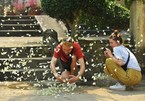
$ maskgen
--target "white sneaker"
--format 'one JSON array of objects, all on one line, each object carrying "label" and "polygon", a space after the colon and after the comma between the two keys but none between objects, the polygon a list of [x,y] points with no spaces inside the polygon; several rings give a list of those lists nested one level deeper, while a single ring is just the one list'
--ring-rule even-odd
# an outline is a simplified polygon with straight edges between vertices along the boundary
[{"label": "white sneaker", "polygon": [[125,90],[126,88],[126,86],[124,85],[119,84],[121,83],[117,83],[114,85],[109,87],[110,89],[115,90]]}]

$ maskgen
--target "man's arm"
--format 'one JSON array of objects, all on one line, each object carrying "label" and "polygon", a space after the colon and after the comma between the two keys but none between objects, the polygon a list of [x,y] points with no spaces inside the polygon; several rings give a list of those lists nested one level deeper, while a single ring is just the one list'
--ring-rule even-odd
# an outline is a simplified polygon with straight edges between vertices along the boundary
[{"label": "man's arm", "polygon": [[68,76],[70,77],[69,82],[69,83],[73,83],[77,81],[81,78],[84,73],[85,69],[85,65],[83,57],[82,59],[81,57],[78,61],[80,65],[80,71],[79,71],[77,76],[72,75]]},{"label": "man's arm", "polygon": [[83,58],[80,58],[78,61],[80,65],[80,71],[78,73],[77,77],[79,78],[84,74],[85,68],[85,63]]},{"label": "man's arm", "polygon": [[58,59],[53,56],[50,63],[50,68],[55,77],[59,76],[58,75],[58,74],[55,67],[57,60]]}]

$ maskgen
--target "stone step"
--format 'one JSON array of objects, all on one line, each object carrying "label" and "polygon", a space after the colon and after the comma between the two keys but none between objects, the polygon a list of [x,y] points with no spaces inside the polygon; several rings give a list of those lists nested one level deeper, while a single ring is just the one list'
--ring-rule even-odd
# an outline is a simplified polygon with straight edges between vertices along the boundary
[{"label": "stone step", "polygon": [[[46,44],[42,44],[42,40],[41,42],[21,42],[21,41],[20,39],[20,43],[11,41],[13,43],[7,42],[4,43],[3,41],[0,45],[0,49],[1,48],[7,47],[10,48],[23,47],[21,48],[28,47],[38,47],[43,46],[41,47],[46,46],[48,45]],[[0,39],[2,38],[1,36]],[[8,38],[10,38],[9,36]],[[19,36],[18,38],[20,38]],[[30,38],[31,38],[31,37],[30,36]],[[1,42],[1,41],[0,40],[0,42]]]},{"label": "stone step", "polygon": [[103,36],[107,36],[111,34],[112,33],[111,30],[96,30],[82,29],[78,29],[79,34],[80,32],[79,37],[92,37]]},{"label": "stone step", "polygon": [[3,71],[12,70],[25,69],[23,70],[32,69],[47,69],[50,64],[51,57],[42,57],[44,58],[40,57],[37,57],[33,58],[0,58],[0,70]]},{"label": "stone step", "polygon": [[17,19],[35,19],[35,16],[30,16],[26,15],[26,16],[17,15],[13,16],[15,15],[10,15],[6,16],[0,15],[0,19],[2,20],[6,20]]},{"label": "stone step", "polygon": [[[20,80],[24,81],[25,80],[33,80],[31,81],[36,80],[43,80],[49,78],[52,78],[53,75],[52,74],[49,65],[50,67],[50,63],[51,57],[47,57],[45,58],[21,58],[5,59],[1,59],[0,64],[0,74],[1,78],[0,80],[14,80],[12,81]],[[98,69],[96,68],[91,66],[90,64],[92,64],[91,58],[88,54],[86,57],[88,61],[86,63],[86,68],[84,76],[87,80],[91,80],[93,79],[92,77],[96,71]],[[57,72],[60,72],[61,70],[60,66],[61,68],[59,61],[56,66]],[[49,76],[46,76],[47,74]],[[48,77],[46,78],[44,77]],[[79,64],[78,65],[79,67]]]},{"label": "stone step", "polygon": [[[0,25],[1,29],[0,32],[0,36],[4,36],[2,37],[6,36],[8,37],[12,36],[10,37],[15,36],[42,36],[42,30],[40,26],[38,28],[40,29],[37,29],[31,28],[31,25],[38,25],[35,16],[0,16]],[[27,26],[28,27],[23,28],[21,27],[21,29],[18,29],[19,27],[16,29],[15,30],[15,26],[26,26],[26,25],[30,25],[30,27]],[[11,26],[11,28],[9,27],[7,26]]]},{"label": "stone step", "polygon": [[[51,57],[46,57],[48,58],[18,58],[14,60],[15,59],[6,59],[0,60],[0,65],[1,63],[0,70],[0,81],[29,81],[43,80],[47,80],[48,78],[52,78],[53,76],[50,69],[50,63]],[[57,71],[60,72],[60,68],[58,68]]]},{"label": "stone step", "polygon": [[34,57],[43,57],[52,56],[54,47],[55,45],[53,44],[57,42],[55,42],[48,44],[43,44],[42,41],[42,37],[0,37],[0,58],[26,58],[31,57],[29,58]]},{"label": "stone step", "polygon": [[42,33],[43,33],[41,28],[34,16],[0,16],[0,78],[1,76],[0,80],[3,81],[3,80],[10,81],[32,81],[45,80],[53,76],[50,70],[50,66],[49,68],[51,57],[52,57],[53,49],[55,45],[54,42],[56,40],[52,40],[52,42],[44,44],[43,43],[43,37]]},{"label": "stone step", "polygon": [[37,30],[41,29],[41,28],[39,24],[2,24],[4,25],[0,25],[0,30]]},{"label": "stone step", "polygon": [[15,22],[20,21],[38,21],[35,19],[8,19],[2,20],[1,18],[0,22],[4,22],[13,21]]},{"label": "stone step", "polygon": [[4,72],[6,73],[0,72],[0,78],[1,76],[0,81],[36,81],[47,80],[53,77],[53,75],[50,71],[50,69],[35,69],[27,71],[25,70],[11,70]]},{"label": "stone step", "polygon": [[25,47],[11,47],[13,48],[8,47],[0,48],[0,59],[3,58],[19,58],[24,57],[22,58],[27,58],[31,57],[29,58],[33,57],[31,58],[36,57],[43,57],[52,56],[53,49],[50,48],[52,47],[45,45],[41,46],[37,46]]},{"label": "stone step", "polygon": [[20,36],[26,36],[24,37],[29,36],[42,36],[42,30],[0,30],[0,36],[3,37],[7,37]]},{"label": "stone step", "polygon": [[41,45],[42,41],[42,36],[38,37],[0,37],[0,46],[1,48],[8,47],[12,48],[15,47],[26,47],[37,46],[41,46],[42,44]]},{"label": "stone step", "polygon": [[1,20],[0,23],[1,25],[6,24],[37,24],[37,20],[33,19],[15,19],[11,20]]}]

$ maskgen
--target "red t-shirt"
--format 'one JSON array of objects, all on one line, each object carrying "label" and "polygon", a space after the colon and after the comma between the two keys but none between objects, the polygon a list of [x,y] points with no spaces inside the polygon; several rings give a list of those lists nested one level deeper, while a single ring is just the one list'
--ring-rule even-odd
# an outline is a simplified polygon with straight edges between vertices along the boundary
[{"label": "red t-shirt", "polygon": [[[62,49],[62,45],[60,44],[55,48],[53,56],[56,58],[61,58],[62,61],[67,62],[70,57],[70,56],[65,54]],[[79,44],[76,42],[73,43],[73,48],[71,54],[72,54],[76,55],[77,59],[84,58],[84,55]]]}]

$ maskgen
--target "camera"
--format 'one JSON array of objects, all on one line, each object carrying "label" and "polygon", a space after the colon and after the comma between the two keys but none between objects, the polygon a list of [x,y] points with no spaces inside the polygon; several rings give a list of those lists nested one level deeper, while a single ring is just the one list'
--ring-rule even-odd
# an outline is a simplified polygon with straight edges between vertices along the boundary
[{"label": "camera", "polygon": [[106,47],[103,47],[103,51],[106,51]]}]

